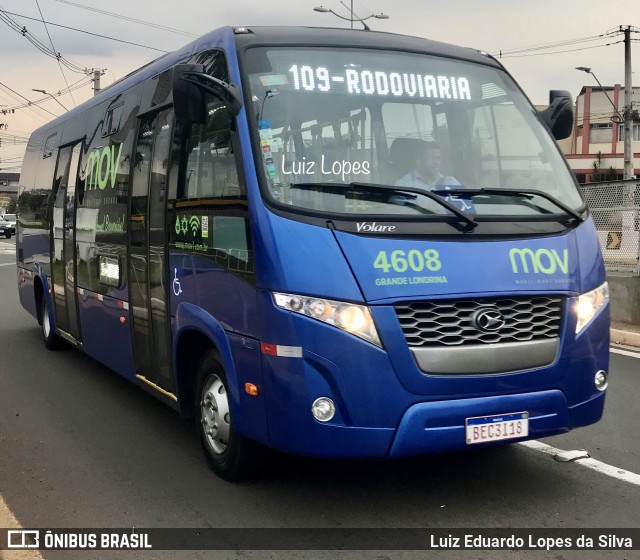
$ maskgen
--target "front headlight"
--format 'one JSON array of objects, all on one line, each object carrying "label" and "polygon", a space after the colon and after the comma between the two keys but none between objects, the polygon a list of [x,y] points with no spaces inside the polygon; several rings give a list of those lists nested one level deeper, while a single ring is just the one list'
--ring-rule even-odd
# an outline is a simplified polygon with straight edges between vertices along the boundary
[{"label": "front headlight", "polygon": [[344,330],[377,346],[382,347],[376,328],[370,313],[368,307],[350,303],[318,298],[302,296],[293,294],[273,293],[274,301],[277,306],[283,309],[316,319]]},{"label": "front headlight", "polygon": [[574,306],[574,310],[577,317],[576,330],[576,335],[593,319],[600,309],[604,307],[609,300],[609,292],[608,283],[604,282],[602,285],[595,289],[579,296]]}]

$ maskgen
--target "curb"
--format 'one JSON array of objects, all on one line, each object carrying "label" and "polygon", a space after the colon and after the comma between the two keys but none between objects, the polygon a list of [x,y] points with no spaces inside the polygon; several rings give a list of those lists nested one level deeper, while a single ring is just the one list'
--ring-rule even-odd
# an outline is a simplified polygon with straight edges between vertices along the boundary
[{"label": "curb", "polygon": [[636,349],[640,349],[640,332],[635,332],[616,329],[611,328],[611,342],[612,344],[628,346]]}]

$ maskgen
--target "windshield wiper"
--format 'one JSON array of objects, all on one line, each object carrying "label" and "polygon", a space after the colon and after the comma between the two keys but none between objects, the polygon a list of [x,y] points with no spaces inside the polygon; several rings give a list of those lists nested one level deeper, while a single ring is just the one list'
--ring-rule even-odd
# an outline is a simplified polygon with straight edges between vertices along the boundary
[{"label": "windshield wiper", "polygon": [[431,191],[408,187],[400,187],[381,184],[354,182],[348,184],[334,183],[294,183],[290,184],[291,188],[309,189],[317,187],[337,193],[343,193],[357,191],[382,192],[389,192],[393,194],[408,194],[425,196],[451,212],[467,224],[470,229],[474,229],[478,224],[472,217]]},{"label": "windshield wiper", "polygon": [[529,200],[537,196],[545,199],[549,201],[569,215],[580,222],[584,222],[584,218],[577,212],[553,196],[543,191],[532,189],[507,189],[491,188],[469,189],[460,188],[459,189],[436,190],[432,192],[438,195],[452,194],[455,195],[469,195],[472,197],[476,195],[497,195],[519,197]]}]

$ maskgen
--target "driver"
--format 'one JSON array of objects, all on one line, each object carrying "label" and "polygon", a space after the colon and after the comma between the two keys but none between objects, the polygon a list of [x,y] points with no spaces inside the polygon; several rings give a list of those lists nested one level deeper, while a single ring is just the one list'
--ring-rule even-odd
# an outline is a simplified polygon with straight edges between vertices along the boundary
[{"label": "driver", "polygon": [[441,159],[441,154],[440,149],[434,141],[424,142],[416,157],[414,169],[396,181],[395,186],[417,188],[427,190],[434,190],[438,187],[447,187],[460,186],[460,183],[453,176],[445,176],[440,171]]}]

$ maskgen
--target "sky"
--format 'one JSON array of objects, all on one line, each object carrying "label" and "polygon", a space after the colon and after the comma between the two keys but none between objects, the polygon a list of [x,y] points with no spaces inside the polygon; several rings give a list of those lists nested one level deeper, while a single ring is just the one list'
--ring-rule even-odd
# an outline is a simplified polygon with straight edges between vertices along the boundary
[{"label": "sky", "polygon": [[[422,37],[486,51],[498,57],[535,105],[547,104],[550,89],[569,90],[575,99],[583,86],[597,85],[592,75],[574,70],[576,66],[589,66],[603,85],[624,84],[624,45],[618,28],[630,25],[640,31],[640,2],[635,0],[393,0],[283,0],[267,2],[255,0],[205,0],[0,0],[0,171],[19,172],[26,141],[31,132],[63,112],[93,96],[89,78],[81,69],[104,69],[101,81],[103,87],[168,51],[172,51],[213,29],[226,25],[295,25],[325,27],[349,27],[349,23],[329,13],[317,13],[312,8],[321,5],[347,18],[351,1],[355,15],[362,18],[381,13],[388,15],[388,19],[369,19],[368,23],[374,30]],[[632,33],[632,81],[640,86],[640,33]],[[28,38],[50,52],[59,53],[74,71],[39,50]],[[29,103],[37,103],[4,115],[1,111]],[[42,88],[53,96],[32,91]],[[26,28],[27,38],[15,29]],[[68,86],[74,91],[58,96]]]}]

